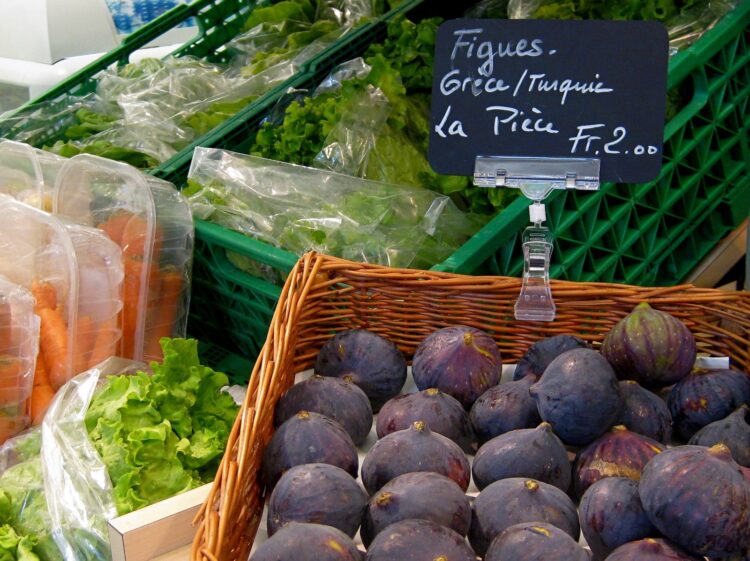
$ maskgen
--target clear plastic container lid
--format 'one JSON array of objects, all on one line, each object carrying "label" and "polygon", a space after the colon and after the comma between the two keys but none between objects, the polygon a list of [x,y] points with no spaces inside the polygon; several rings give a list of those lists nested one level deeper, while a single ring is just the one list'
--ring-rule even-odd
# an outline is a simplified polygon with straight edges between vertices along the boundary
[{"label": "clear plastic container lid", "polygon": [[0,196],[0,273],[12,282],[29,288],[35,300],[35,311],[41,321],[40,329],[39,358],[48,376],[51,387],[55,390],[76,374],[116,353],[121,335],[120,316],[122,305],[123,266],[120,248],[99,231],[49,214],[18,201],[6,195]]},{"label": "clear plastic container lid", "polygon": [[29,400],[32,391],[39,340],[39,318],[34,311],[34,298],[29,290],[0,276],[0,443],[24,429],[30,424],[30,415]]},{"label": "clear plastic container lid", "polygon": [[124,278],[123,293],[122,344],[119,356],[140,361],[160,360],[162,356],[159,340],[163,337],[184,337],[186,330],[194,233],[193,219],[187,201],[172,184],[143,173],[129,165],[90,155],[82,154],[67,160],[57,179],[53,200],[54,212],[81,224],[98,228],[106,233],[122,250]]},{"label": "clear plastic container lid", "polygon": [[65,159],[47,151],[34,148],[26,144],[8,140],[0,140],[0,193],[4,193],[33,206],[51,212],[52,202],[52,194],[58,172],[62,169]]}]

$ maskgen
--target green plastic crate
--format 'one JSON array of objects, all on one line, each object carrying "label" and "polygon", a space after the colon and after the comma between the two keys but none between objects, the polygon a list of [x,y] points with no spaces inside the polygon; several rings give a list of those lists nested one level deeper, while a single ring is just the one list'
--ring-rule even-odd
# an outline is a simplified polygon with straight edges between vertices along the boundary
[{"label": "green plastic crate", "polygon": [[[598,192],[557,191],[548,201],[548,222],[556,237],[551,276],[570,280],[618,282],[646,285],[677,285],[725,235],[743,221],[750,209],[750,146],[750,64],[750,2],[745,2],[690,48],[671,59],[668,86],[689,85],[693,96],[665,128],[665,163],[658,181],[641,185],[604,184]],[[246,357],[256,357],[263,343],[281,288],[236,268],[227,257],[227,250],[288,274],[299,256],[200,220],[197,225],[196,258],[189,331],[208,341],[217,342]],[[471,274],[500,274],[518,276],[522,273],[521,234],[528,222],[527,200],[517,199],[435,270]],[[211,134],[210,145],[245,152],[254,138],[261,115],[243,121],[239,116],[224,123]],[[417,0],[404,7],[412,15],[428,8]],[[385,30],[376,28],[366,34],[372,42],[381,39]],[[325,73],[312,67],[306,81],[318,79]],[[362,35],[351,50],[354,57],[366,38]]]},{"label": "green plastic crate", "polygon": [[[112,66],[127,64],[133,53],[190,18],[196,18],[199,34],[171,53],[176,56],[193,56],[213,62],[228,62],[228,52],[224,46],[241,32],[243,25],[254,8],[268,3],[249,0],[197,0],[189,4],[181,4],[163,14],[129,36],[119,46],[88,65],[42,95],[14,111],[11,116],[31,114],[41,103],[50,103],[54,106],[66,107],[68,96],[83,96],[95,90],[97,74]],[[369,43],[372,28],[381,20],[393,17],[402,11],[404,7],[399,7],[354,29],[301,66],[300,71],[244,108],[232,118],[232,122],[246,122],[256,115],[264,115],[288,88],[298,87],[310,73],[323,68],[331,68],[349,58],[359,45]],[[194,141],[167,161],[147,172],[180,186],[185,183],[194,148],[198,146],[212,146],[220,136],[209,132]],[[71,123],[63,121],[49,127],[28,142],[38,147],[51,144],[61,138],[61,133]],[[7,119],[0,121],[0,137],[12,139],[26,127]]]}]

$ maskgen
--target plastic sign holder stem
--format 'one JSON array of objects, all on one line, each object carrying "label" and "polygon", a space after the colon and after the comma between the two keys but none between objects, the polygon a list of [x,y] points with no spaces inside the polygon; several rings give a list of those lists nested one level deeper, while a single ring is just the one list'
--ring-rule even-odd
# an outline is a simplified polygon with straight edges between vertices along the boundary
[{"label": "plastic sign holder stem", "polygon": [[477,156],[475,161],[474,182],[476,186],[491,188],[508,187],[520,189],[525,196],[534,202],[528,207],[531,224],[523,233],[524,270],[520,295],[514,307],[515,319],[527,321],[554,321],[556,311],[549,279],[550,261],[553,247],[551,231],[542,224],[546,219],[546,209],[542,202],[553,189],[599,190],[599,179],[600,161],[594,158],[552,158],[528,157]]}]

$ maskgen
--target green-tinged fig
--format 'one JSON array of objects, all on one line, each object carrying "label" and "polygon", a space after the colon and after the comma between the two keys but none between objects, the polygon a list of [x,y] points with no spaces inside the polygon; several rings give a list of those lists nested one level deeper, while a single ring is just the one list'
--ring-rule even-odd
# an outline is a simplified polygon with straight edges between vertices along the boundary
[{"label": "green-tinged fig", "polygon": [[365,488],[371,495],[397,476],[411,472],[432,471],[453,479],[464,491],[468,488],[471,473],[468,460],[459,446],[449,439],[432,431],[420,420],[412,424],[409,429],[393,433],[376,442],[363,460],[361,477]]},{"label": "green-tinged fig", "polygon": [[523,478],[513,478],[497,481],[482,490],[474,502],[474,510],[469,535],[469,541],[476,552],[483,556],[493,539],[507,528],[515,524],[530,522],[544,522],[556,526],[578,541],[580,533],[579,521],[575,505],[565,493],[556,487],[545,483]]},{"label": "green-tinged fig", "polygon": [[554,431],[566,445],[581,446],[589,443],[608,430],[618,418],[622,407],[622,399],[619,392],[618,381],[611,366],[603,356],[593,349],[572,349],[560,355],[551,362],[540,379],[528,390],[536,402],[541,418],[552,425]]},{"label": "green-tinged fig", "polygon": [[349,379],[362,389],[370,400],[373,411],[377,412],[385,402],[399,393],[405,383],[407,370],[406,359],[395,344],[372,332],[360,329],[340,332],[324,344],[317,357],[314,368],[315,373],[319,375]]},{"label": "green-tinged fig", "polygon": [[397,431],[408,429],[411,424],[416,421],[423,421],[431,431],[442,435],[457,443],[467,453],[473,454],[476,450],[476,441],[468,415],[462,405],[453,397],[435,388],[431,388],[420,392],[399,395],[388,401],[379,412],[376,428],[378,439]]},{"label": "green-tinged fig", "polygon": [[313,463],[324,463],[334,465],[343,469],[353,476],[357,477],[358,465],[357,450],[348,434],[339,423],[313,412],[301,411],[280,426],[265,449],[263,456],[262,470],[264,481],[269,488],[273,487],[285,471],[297,465]]},{"label": "green-tinged fig", "polygon": [[696,369],[672,388],[667,398],[667,402],[673,421],[674,434],[683,441],[689,440],[698,430],[711,423],[723,419],[742,405],[750,402],[750,377],[744,372],[726,369]]},{"label": "green-tinged fig", "polygon": [[267,532],[270,537],[285,525],[291,522],[302,522],[329,525],[336,528],[353,538],[359,528],[368,499],[364,490],[349,473],[333,465],[317,463],[296,466],[285,472],[275,487],[269,500],[267,520]]},{"label": "green-tinged fig", "polygon": [[355,445],[361,445],[371,430],[373,418],[372,409],[367,395],[348,378],[332,378],[315,375],[307,380],[295,384],[281,397],[276,406],[275,415],[275,423],[277,427],[297,413],[304,410],[318,413],[339,422],[351,437]]},{"label": "green-tinged fig", "polygon": [[609,477],[626,477],[633,480],[639,480],[643,469],[650,459],[665,449],[661,443],[649,438],[630,431],[623,426],[619,425],[610,430],[577,454],[573,471],[574,475],[574,489],[576,496],[581,497],[588,487],[599,480]]},{"label": "green-tinged fig", "polygon": [[351,539],[344,533],[333,527],[317,524],[299,523],[293,522],[283,527],[279,531],[258,547],[250,557],[250,561],[362,561],[363,556]]},{"label": "green-tinged fig", "polygon": [[726,445],[720,444],[713,447],[683,446],[667,450],[655,456],[644,468],[639,485],[639,493],[644,509],[655,526],[664,536],[685,550],[697,556],[726,557],[750,545],[750,488]]},{"label": "green-tinged fig", "polygon": [[629,542],[648,537],[659,536],[658,532],[643,509],[638,492],[638,481],[621,477],[608,477],[593,484],[584,493],[579,506],[579,515],[582,533],[593,553],[593,561],[599,561],[603,559],[616,548]]},{"label": "green-tinged fig", "polygon": [[619,389],[624,401],[624,405],[617,423],[626,426],[629,430],[666,444],[670,440],[672,433],[672,418],[666,403],[658,396],[632,380],[627,380],[619,382]]},{"label": "green-tinged fig", "polygon": [[493,540],[483,561],[589,561],[591,555],[566,533],[552,525],[541,522],[530,522],[513,525],[507,528]]},{"label": "green-tinged fig", "polygon": [[542,339],[532,344],[518,362],[514,370],[513,379],[518,380],[530,375],[537,379],[541,376],[551,361],[564,352],[576,348],[590,348],[589,344],[585,341],[577,337],[570,335],[558,335]]},{"label": "green-tinged fig", "polygon": [[541,420],[535,402],[529,393],[529,388],[537,379],[530,375],[520,380],[500,384],[489,389],[480,396],[473,405],[470,412],[470,420],[481,445],[497,436],[515,429],[531,428],[537,426]]},{"label": "green-tinged fig", "polygon": [[376,536],[367,551],[366,561],[476,561],[476,557],[462,536],[454,531],[429,520],[411,519],[391,524]]},{"label": "green-tinged fig", "polygon": [[749,405],[743,405],[724,419],[720,421],[716,421],[702,428],[690,439],[689,444],[708,447],[722,443],[729,448],[735,461],[742,466],[750,468],[750,425],[748,421],[750,417],[750,409]]},{"label": "green-tinged fig", "polygon": [[691,556],[687,553],[682,551],[674,545],[662,539],[648,538],[631,542],[623,545],[614,550],[606,559],[606,561],[702,561],[701,558]]},{"label": "green-tinged fig", "polygon": [[499,383],[502,372],[502,363],[499,349],[490,335],[476,328],[464,326],[454,326],[441,329],[432,333],[422,341],[415,351],[412,366],[412,373],[417,386],[420,390],[435,388],[454,397],[467,409],[486,391]]},{"label": "green-tinged fig", "polygon": [[543,423],[533,429],[520,429],[508,432],[492,439],[481,447],[475,456],[472,466],[472,472],[475,484],[481,490],[495,481],[515,477],[533,479],[553,485],[566,492],[571,482],[571,467],[565,447],[554,433],[549,423]]},{"label": "green-tinged fig", "polygon": [[648,387],[662,387],[670,385],[687,376],[695,363],[696,353],[695,338],[688,328],[678,319],[668,313],[653,309],[648,303],[640,303],[631,313],[616,324],[605,338],[601,351],[605,358],[611,363],[620,379],[633,379]]},{"label": "green-tinged fig", "polygon": [[471,520],[471,508],[469,499],[454,481],[442,475],[432,472],[410,472],[397,477],[386,484],[369,501],[362,524],[361,535],[363,543],[368,546],[375,536],[391,524],[408,519],[425,519],[449,528],[463,536],[467,534]]}]

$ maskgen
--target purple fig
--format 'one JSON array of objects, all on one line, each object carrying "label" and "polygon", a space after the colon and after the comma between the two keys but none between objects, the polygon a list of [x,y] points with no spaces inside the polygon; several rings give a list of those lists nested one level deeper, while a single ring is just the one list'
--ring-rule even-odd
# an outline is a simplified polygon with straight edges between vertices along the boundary
[{"label": "purple fig", "polygon": [[431,431],[422,421],[415,421],[409,429],[390,434],[375,443],[366,456],[362,465],[362,480],[366,489],[371,495],[397,476],[411,472],[432,471],[446,476],[453,480],[466,492],[470,479],[470,468],[467,458],[459,446],[449,439]]},{"label": "purple fig", "polygon": [[617,423],[624,425],[630,430],[666,444],[670,440],[672,433],[672,418],[666,403],[657,395],[644,388],[631,379],[619,382],[619,389],[624,401],[624,405]]},{"label": "purple fig", "polygon": [[554,431],[566,445],[579,446],[587,444],[608,430],[619,416],[622,406],[622,402],[616,377],[609,363],[596,351],[589,349],[573,349],[561,354],[551,362],[538,382],[531,386],[530,393],[536,402],[541,418],[552,425]]},{"label": "purple fig", "polygon": [[578,453],[573,470],[574,476],[574,488],[576,496],[581,497],[588,487],[597,481],[607,477],[626,477],[637,481],[640,477],[644,467],[655,455],[663,451],[665,447],[657,441],[630,431],[620,424],[609,431]]},{"label": "purple fig", "polygon": [[549,423],[541,423],[537,428],[514,430],[494,438],[482,446],[477,453],[472,464],[472,472],[475,484],[481,490],[496,481],[513,477],[519,477],[538,480],[555,486],[566,492],[571,484],[571,467],[566,450],[559,438],[555,436]]},{"label": "purple fig", "polygon": [[648,537],[659,536],[658,532],[643,509],[638,492],[638,481],[621,477],[609,477],[598,481],[589,487],[583,495],[579,507],[579,514],[582,532],[593,553],[594,561],[600,561],[620,546],[629,542]]},{"label": "purple fig", "polygon": [[478,554],[483,555],[494,538],[511,525],[527,522],[544,522],[554,525],[570,535],[573,539],[578,540],[580,533],[580,528],[576,508],[571,499],[560,489],[542,482],[521,478],[511,478],[497,481],[485,488],[474,501],[474,513],[469,533],[469,541]]},{"label": "purple fig", "polygon": [[711,423],[723,419],[742,405],[750,402],[750,377],[744,372],[725,369],[695,369],[688,376],[673,387],[668,395],[667,402],[672,416],[674,432],[677,437],[685,441],[689,440],[698,430]]},{"label": "purple fig", "polygon": [[250,557],[250,561],[303,561],[307,560],[322,561],[362,561],[363,556],[351,539],[347,535],[333,527],[318,524],[298,523],[290,523],[282,528],[259,547]]},{"label": "purple fig", "polygon": [[432,472],[411,472],[399,476],[389,482],[373,495],[366,509],[361,531],[362,542],[368,547],[374,537],[389,525],[407,519],[426,519],[449,528],[463,536],[467,534],[471,520],[471,507],[469,499],[454,481],[442,475]]},{"label": "purple fig", "polygon": [[667,450],[655,456],[645,467],[639,485],[639,492],[644,509],[655,526],[663,535],[685,550],[695,555],[723,557],[734,553],[750,545],[750,488],[726,445],[720,444],[710,448],[691,446],[683,446]]},{"label": "purple fig", "polygon": [[476,561],[474,553],[461,535],[446,527],[429,520],[415,519],[409,519],[392,524],[377,535],[367,551],[366,561],[393,561],[397,560],[410,561]]},{"label": "purple fig", "polygon": [[264,451],[262,467],[264,481],[269,488],[273,487],[285,471],[297,465],[313,463],[324,463],[334,465],[343,469],[353,476],[357,477],[358,465],[357,450],[348,434],[339,423],[313,412],[301,411],[278,428]]},{"label": "purple fig", "polygon": [[528,376],[520,380],[500,384],[489,389],[480,396],[473,405],[470,412],[470,419],[476,434],[482,444],[495,437],[515,429],[531,428],[537,426],[541,420],[535,402],[529,393],[529,388],[536,380],[534,376]]},{"label": "purple fig", "polygon": [[606,559],[606,561],[702,561],[702,559],[689,555],[663,539],[647,538],[631,542],[623,545],[614,550]]},{"label": "purple fig", "polygon": [[663,387],[673,384],[688,375],[694,364],[696,357],[696,345],[694,336],[682,321],[667,313],[653,309],[648,303],[641,303],[627,316],[618,322],[607,335],[602,345],[601,352],[612,365],[620,379],[633,379],[648,387]]},{"label": "purple fig", "polygon": [[296,466],[285,472],[275,487],[269,500],[267,520],[267,532],[270,537],[285,525],[291,522],[304,522],[328,525],[336,528],[353,538],[359,528],[363,513],[367,504],[368,497],[364,490],[349,473],[333,465],[317,463]]},{"label": "purple fig", "polygon": [[590,348],[590,345],[585,341],[577,337],[570,335],[558,335],[542,339],[532,344],[518,362],[514,370],[513,379],[518,380],[530,375],[537,379],[541,376],[551,361],[564,352],[576,348]]},{"label": "purple fig", "polygon": [[363,390],[370,400],[373,411],[377,412],[386,401],[399,394],[405,382],[407,369],[406,359],[396,345],[380,336],[367,330],[358,329],[340,332],[326,342],[318,354],[314,368],[315,373],[324,376],[350,379]]},{"label": "purple fig", "polygon": [[330,418],[340,423],[350,436],[355,445],[361,445],[371,430],[373,418],[372,409],[367,395],[348,378],[332,378],[315,375],[307,380],[297,383],[284,393],[276,405],[275,416],[275,423],[277,427],[297,413],[303,410],[315,412]]},{"label": "purple fig", "polygon": [[735,461],[742,466],[750,468],[750,425],[748,421],[750,417],[750,407],[743,405],[723,420],[711,423],[702,428],[690,439],[689,444],[708,447],[722,443],[729,448]]},{"label": "purple fig", "polygon": [[379,413],[376,428],[378,439],[394,432],[407,429],[415,421],[423,421],[431,431],[442,435],[457,443],[466,452],[472,454],[476,451],[477,445],[468,415],[461,404],[453,397],[435,388],[431,388],[424,391],[400,395],[393,398],[386,403]]},{"label": "purple fig", "polygon": [[454,326],[438,330],[426,337],[415,350],[412,366],[412,373],[417,386],[420,390],[436,388],[454,397],[467,409],[489,388],[498,384],[502,373],[502,363],[499,348],[490,335],[476,328],[464,326]]},{"label": "purple fig", "polygon": [[483,561],[589,561],[591,555],[566,533],[555,526],[541,522],[530,522],[513,525],[507,528],[493,540]]}]

